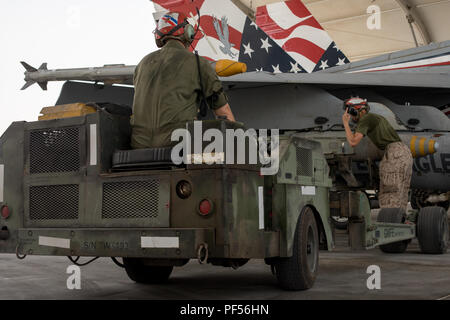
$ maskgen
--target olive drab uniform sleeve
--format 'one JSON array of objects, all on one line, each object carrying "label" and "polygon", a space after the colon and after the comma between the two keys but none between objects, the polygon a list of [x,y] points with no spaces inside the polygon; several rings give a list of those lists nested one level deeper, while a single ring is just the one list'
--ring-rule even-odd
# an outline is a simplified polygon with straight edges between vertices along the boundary
[{"label": "olive drab uniform sleeve", "polygon": [[223,86],[210,62],[200,56],[200,67],[203,85],[204,93],[209,105],[211,109],[215,110],[223,106],[228,103],[227,97],[223,90]]},{"label": "olive drab uniform sleeve", "polygon": [[[170,41],[160,50],[152,53],[143,58],[136,69],[134,79],[135,92],[133,106],[131,146],[136,149],[143,148],[153,148],[173,145],[177,142],[171,141],[172,132],[179,128],[184,128],[187,121],[196,120],[201,99],[199,75],[199,70],[195,55],[187,50],[177,41]],[[227,101],[222,85],[210,63],[205,59],[200,57],[200,70],[204,91],[210,107],[214,110],[225,105]]]},{"label": "olive drab uniform sleeve", "polygon": [[379,115],[371,113],[368,113],[360,119],[355,130],[357,132],[369,137],[372,142],[381,150],[385,150],[390,143],[397,142],[401,141],[397,133],[385,118]]}]

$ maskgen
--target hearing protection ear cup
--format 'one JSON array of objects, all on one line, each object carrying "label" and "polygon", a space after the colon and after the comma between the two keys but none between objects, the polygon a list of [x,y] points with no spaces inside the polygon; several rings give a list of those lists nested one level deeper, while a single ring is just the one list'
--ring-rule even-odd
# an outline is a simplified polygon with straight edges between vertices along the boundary
[{"label": "hearing protection ear cup", "polygon": [[353,116],[358,116],[358,112],[355,108],[351,107],[348,107],[348,113]]},{"label": "hearing protection ear cup", "polygon": [[185,39],[189,42],[192,42],[194,40],[195,34],[196,33],[194,27],[191,25],[189,24],[185,26],[184,31],[184,35]]},{"label": "hearing protection ear cup", "polygon": [[158,48],[162,48],[164,44],[162,40],[161,39],[157,39],[155,36],[155,41]]}]

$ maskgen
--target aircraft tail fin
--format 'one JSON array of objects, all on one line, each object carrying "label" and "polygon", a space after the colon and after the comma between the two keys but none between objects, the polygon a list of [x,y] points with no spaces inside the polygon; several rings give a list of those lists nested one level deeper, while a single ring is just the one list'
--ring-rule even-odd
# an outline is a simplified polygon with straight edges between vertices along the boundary
[{"label": "aircraft tail fin", "polygon": [[[336,65],[345,64],[348,60],[300,0],[291,0],[269,4],[256,9],[256,21],[254,21],[230,0],[218,2],[214,0],[153,0],[157,12],[154,17],[160,16],[162,11],[176,11],[185,13],[189,18],[189,22],[196,27],[200,20],[199,34],[192,44],[192,48],[198,51],[200,55],[210,60],[231,59],[246,63],[249,71],[266,71],[275,73],[296,72],[313,72],[322,70]],[[198,18],[197,8],[201,12]]]},{"label": "aircraft tail fin", "polygon": [[263,30],[281,47],[293,58],[309,73],[324,70],[331,67],[348,63],[349,61],[343,52],[338,48],[336,44],[303,3],[301,0],[289,0],[289,1],[273,3],[258,7],[256,11],[256,24]]}]

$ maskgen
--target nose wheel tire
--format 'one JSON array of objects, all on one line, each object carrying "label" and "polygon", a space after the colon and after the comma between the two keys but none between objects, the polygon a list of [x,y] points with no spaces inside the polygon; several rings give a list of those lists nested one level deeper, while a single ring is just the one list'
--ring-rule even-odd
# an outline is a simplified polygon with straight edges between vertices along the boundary
[{"label": "nose wheel tire", "polygon": [[419,241],[419,245],[423,253],[434,254],[441,254],[446,253],[448,247],[449,235],[449,226],[446,212],[442,207],[434,206],[432,207],[428,207],[422,208],[419,212],[417,224],[417,237]]},{"label": "nose wheel tire", "polygon": [[[406,218],[406,214],[404,210],[399,208],[384,208],[379,211],[379,213],[377,218],[377,222],[396,223],[400,224],[405,222]],[[382,252],[389,253],[404,253],[406,250],[410,241],[411,240],[405,240],[383,245],[379,245]]]},{"label": "nose wheel tire", "polygon": [[288,258],[278,258],[275,263],[275,271],[277,279],[281,287],[286,290],[305,290],[311,288],[315,281],[317,275],[319,262],[319,243],[318,230],[313,211],[310,207],[305,207],[302,211],[299,217],[296,228],[293,245],[293,255]]},{"label": "nose wheel tire", "polygon": [[173,270],[173,266],[153,266],[145,265],[143,259],[135,258],[123,258],[123,263],[127,274],[130,279],[138,283],[147,284],[158,284],[162,283],[167,282]]}]

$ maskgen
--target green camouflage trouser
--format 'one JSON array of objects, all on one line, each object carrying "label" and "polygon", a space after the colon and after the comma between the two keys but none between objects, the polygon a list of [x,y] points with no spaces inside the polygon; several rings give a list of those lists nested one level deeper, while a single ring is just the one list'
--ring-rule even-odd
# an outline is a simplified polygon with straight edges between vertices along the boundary
[{"label": "green camouflage trouser", "polygon": [[408,147],[401,142],[396,142],[388,145],[380,165],[380,181],[379,200],[380,208],[402,208],[406,211],[408,200],[408,195],[410,187],[413,161],[411,153]]}]

